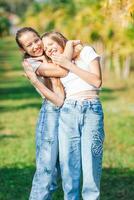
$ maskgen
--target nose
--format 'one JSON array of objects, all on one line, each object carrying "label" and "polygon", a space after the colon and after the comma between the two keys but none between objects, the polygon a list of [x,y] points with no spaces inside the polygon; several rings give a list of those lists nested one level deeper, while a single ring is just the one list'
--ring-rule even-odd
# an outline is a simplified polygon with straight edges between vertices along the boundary
[{"label": "nose", "polygon": [[38,44],[37,43],[33,43],[33,48],[36,50],[38,48]]}]

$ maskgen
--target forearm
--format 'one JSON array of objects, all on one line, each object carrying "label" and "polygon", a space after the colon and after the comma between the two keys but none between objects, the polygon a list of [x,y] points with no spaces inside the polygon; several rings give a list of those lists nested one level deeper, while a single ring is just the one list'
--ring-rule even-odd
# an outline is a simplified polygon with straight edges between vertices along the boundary
[{"label": "forearm", "polygon": [[57,95],[63,99],[65,98],[65,95],[64,88],[59,78],[50,78],[51,80],[52,88],[53,92],[57,94]]},{"label": "forearm", "polygon": [[67,59],[72,60],[73,52],[74,48],[73,50],[73,45],[72,41],[67,41],[63,54]]},{"label": "forearm", "polygon": [[100,63],[98,59],[93,59],[93,60],[89,62],[89,67],[90,71],[85,70],[81,68],[77,67],[78,66],[74,64],[63,56],[64,55],[59,55],[57,56],[53,56],[53,61],[58,64],[59,64],[65,68],[78,76],[83,80],[89,84],[93,85],[98,88],[101,86],[102,81],[101,76],[101,72]]},{"label": "forearm", "polygon": [[63,54],[67,59],[71,61],[74,55],[75,57],[78,53],[79,54],[80,51],[83,47],[80,41],[81,40],[68,40],[65,47]]},{"label": "forearm", "polygon": [[52,63],[44,62],[44,64],[43,62],[37,70],[36,73],[41,76],[48,77],[64,77],[68,74],[68,70],[58,66],[58,65]]},{"label": "forearm", "polygon": [[102,82],[101,77],[96,75],[96,74],[89,72],[78,67],[74,64],[72,63],[70,63],[69,70],[73,73],[80,77],[82,79],[89,84],[93,85],[98,88],[101,86]]},{"label": "forearm", "polygon": [[58,106],[61,106],[62,105],[64,101],[64,97],[59,96],[59,95],[54,92],[53,92],[47,88],[44,84],[37,80],[33,83],[32,81],[32,85],[33,84],[35,88],[37,88],[44,97],[49,100],[53,103]]},{"label": "forearm", "polygon": [[29,70],[26,70],[25,72],[27,77],[30,81],[32,85],[36,88],[41,95],[42,96],[43,96],[55,104],[55,105],[60,106],[63,104],[64,98],[63,96],[60,96],[46,87],[43,83],[39,81],[35,73]]}]

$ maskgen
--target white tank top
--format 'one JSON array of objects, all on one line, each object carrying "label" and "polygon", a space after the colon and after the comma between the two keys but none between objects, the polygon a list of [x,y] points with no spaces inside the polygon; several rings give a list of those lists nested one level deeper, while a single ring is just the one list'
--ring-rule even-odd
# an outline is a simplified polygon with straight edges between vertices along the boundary
[{"label": "white tank top", "polygon": [[[86,91],[97,91],[101,90],[93,85],[89,84],[83,80],[78,76],[74,74],[71,72],[69,72],[67,76],[63,78],[61,78],[61,81],[64,86],[66,94],[66,98],[70,98],[69,97],[81,92]],[[78,66],[78,67],[87,71],[90,72],[90,62],[95,59],[95,58],[100,57],[93,49],[93,48],[89,46],[86,46],[81,50],[79,58],[73,62]]]}]

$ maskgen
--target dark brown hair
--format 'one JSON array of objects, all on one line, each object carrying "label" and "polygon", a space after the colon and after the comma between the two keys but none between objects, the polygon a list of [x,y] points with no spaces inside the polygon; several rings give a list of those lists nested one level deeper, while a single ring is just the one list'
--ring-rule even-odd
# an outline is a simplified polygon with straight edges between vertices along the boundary
[{"label": "dark brown hair", "polygon": [[16,42],[20,48],[23,48],[23,46],[20,41],[20,37],[25,33],[27,32],[31,32],[35,33],[40,39],[40,36],[36,30],[30,27],[24,27],[22,28],[17,31],[15,39],[16,39]]},{"label": "dark brown hair", "polygon": [[[20,38],[24,33],[28,32],[32,32],[35,33],[40,39],[40,36],[36,30],[30,27],[24,27],[20,29],[19,29],[16,34],[15,41],[16,39],[16,42],[20,48],[24,49],[22,44],[20,40]],[[24,58],[26,58],[30,56],[31,55],[29,55],[26,53],[24,53]]]}]

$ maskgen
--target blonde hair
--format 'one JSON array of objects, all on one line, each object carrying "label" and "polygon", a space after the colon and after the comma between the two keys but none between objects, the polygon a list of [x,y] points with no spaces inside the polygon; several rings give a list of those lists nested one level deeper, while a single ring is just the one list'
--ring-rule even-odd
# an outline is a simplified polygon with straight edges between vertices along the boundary
[{"label": "blonde hair", "polygon": [[[46,37],[48,37],[59,44],[63,49],[63,51],[65,47],[68,40],[68,39],[59,32],[55,31],[49,31],[51,32],[47,32],[42,35],[41,38],[42,39]],[[74,51],[78,54],[79,54],[83,47],[83,45],[81,44],[79,44],[75,46]],[[48,61],[52,60],[51,59],[47,57],[47,55],[46,55]]]},{"label": "blonde hair", "polygon": [[42,39],[46,37],[48,37],[56,42],[64,49],[67,41],[69,40],[59,32],[55,31],[49,31],[51,32],[47,32],[42,35],[41,38]]}]

